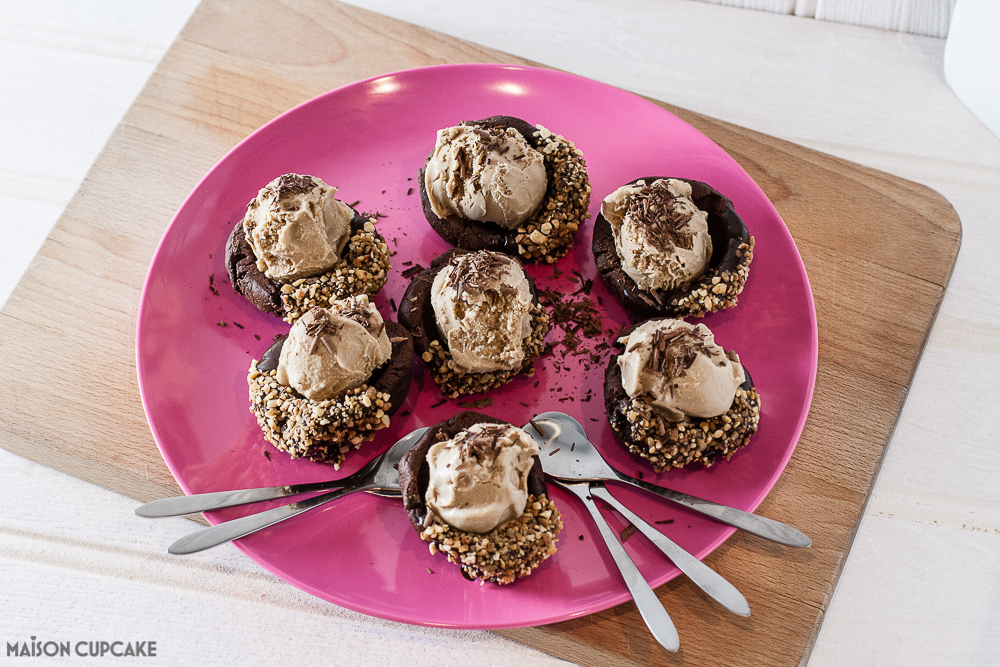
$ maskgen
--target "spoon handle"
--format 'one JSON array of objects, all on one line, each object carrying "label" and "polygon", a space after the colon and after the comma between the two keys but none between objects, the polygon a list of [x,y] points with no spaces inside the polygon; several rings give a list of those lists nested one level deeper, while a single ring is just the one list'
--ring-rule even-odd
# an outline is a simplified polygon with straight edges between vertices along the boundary
[{"label": "spoon handle", "polygon": [[614,470],[618,480],[653,493],[694,511],[711,517],[719,521],[780,544],[796,547],[808,547],[812,544],[810,538],[797,529],[772,519],[655,485],[632,477],[624,473]]},{"label": "spoon handle", "polygon": [[608,503],[629,521],[658,548],[693,582],[707,594],[731,612],[744,617],[750,616],[751,611],[748,602],[738,589],[716,572],[675,543],[643,519],[630,510],[608,492],[602,485],[591,484],[590,491],[592,496]]},{"label": "spoon handle", "polygon": [[137,515],[147,518],[155,518],[179,516],[291,496],[300,494],[327,490],[343,486],[353,480],[340,479],[332,481],[249,489],[213,492],[165,498],[142,505],[135,510]]},{"label": "spoon handle", "polygon": [[679,648],[679,637],[675,627],[664,607],[625,550],[590,496],[590,490],[587,483],[570,484],[554,482],[578,497],[588,509],[604,540],[646,625],[658,643],[669,651],[676,652]]},{"label": "spoon handle", "polygon": [[192,533],[174,542],[167,550],[172,554],[184,555],[197,552],[240,538],[318,506],[367,487],[370,485],[364,484],[335,490],[304,500],[218,524]]}]

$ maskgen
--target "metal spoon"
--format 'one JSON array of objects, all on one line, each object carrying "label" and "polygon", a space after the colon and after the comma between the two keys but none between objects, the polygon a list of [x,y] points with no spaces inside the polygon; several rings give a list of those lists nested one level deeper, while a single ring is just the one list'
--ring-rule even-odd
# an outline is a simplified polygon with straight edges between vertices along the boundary
[{"label": "metal spoon", "polygon": [[335,480],[279,486],[203,493],[163,498],[139,506],[135,511],[137,515],[146,518],[159,518],[186,515],[280,498],[350,486],[362,479],[370,473],[367,465],[351,475]]},{"label": "metal spoon", "polygon": [[671,540],[625,506],[607,491],[602,483],[590,483],[590,496],[608,503],[629,521],[673,562],[688,578],[713,599],[733,613],[743,617],[750,617],[751,610],[748,602],[738,589],[715,571]]},{"label": "metal spoon", "polygon": [[[590,495],[608,503],[628,520],[674,563],[688,578],[713,599],[730,611],[745,618],[751,614],[750,605],[738,589],[704,563],[697,559],[658,530],[622,504],[606,490],[602,482],[594,482],[589,485]],[[563,426],[574,431],[575,421],[555,424],[553,418],[540,415],[525,426],[526,432],[533,437],[541,450],[549,449],[545,443],[550,439],[573,437],[563,432]],[[548,473],[547,460],[552,457],[542,456],[543,469]],[[534,436],[540,426],[544,433],[539,436]],[[575,436],[583,437],[581,432]]]},{"label": "metal spoon", "polygon": [[590,513],[604,540],[646,625],[658,643],[669,651],[676,652],[679,648],[679,638],[676,628],[662,604],[616,537],[614,532],[598,509],[592,498],[590,485],[585,482],[553,482],[570,492],[582,501]]},{"label": "metal spoon", "polygon": [[305,500],[218,524],[191,534],[174,542],[167,550],[173,554],[191,554],[245,536],[313,508],[357,491],[399,490],[398,475],[396,467],[404,454],[427,429],[416,429],[398,441],[385,453],[369,462],[360,472],[357,481],[349,486],[331,491]]},{"label": "metal spoon", "polygon": [[539,443],[546,473],[554,478],[567,481],[622,482],[656,494],[666,499],[727,524],[775,542],[794,547],[809,547],[812,541],[801,531],[774,520],[741,510],[655,485],[632,477],[609,466],[594,445],[586,437],[583,427],[569,415],[559,412],[547,412],[536,416],[533,421],[547,431],[551,428],[552,434],[546,433]]}]

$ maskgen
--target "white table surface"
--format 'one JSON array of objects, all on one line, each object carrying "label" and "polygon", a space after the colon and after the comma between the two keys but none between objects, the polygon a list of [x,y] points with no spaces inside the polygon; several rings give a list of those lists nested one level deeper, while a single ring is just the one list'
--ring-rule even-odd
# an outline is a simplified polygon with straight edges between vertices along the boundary
[{"label": "white table surface", "polygon": [[[944,194],[961,216],[964,238],[957,266],[860,529],[808,664],[813,665],[983,665],[1000,663],[1000,362],[1000,274],[993,268],[1000,207],[1000,142],[954,96],[942,77],[943,40],[680,0],[561,0],[547,3],[513,0],[505,14],[454,1],[363,0],[359,5],[809,146],[925,184]],[[394,624],[335,607],[284,584],[228,545],[192,557],[167,557],[165,546],[195,526],[185,519],[150,521],[134,517],[135,501],[0,450],[0,664],[22,664],[5,650],[13,641],[156,641],[157,657],[111,664],[480,664],[554,664],[561,661],[485,632],[450,631]],[[38,3],[0,2],[0,246],[0,301],[6,299],[120,119],[196,5],[195,0],[97,0],[87,3],[54,0]],[[516,18],[527,11],[546,18],[527,26]]]}]

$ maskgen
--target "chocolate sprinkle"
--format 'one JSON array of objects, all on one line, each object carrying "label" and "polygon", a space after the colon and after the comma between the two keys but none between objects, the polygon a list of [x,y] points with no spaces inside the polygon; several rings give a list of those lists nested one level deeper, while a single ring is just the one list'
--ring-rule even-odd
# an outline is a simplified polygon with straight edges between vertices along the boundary
[{"label": "chocolate sprinkle", "polygon": [[414,275],[423,271],[425,268],[419,265],[415,265],[401,272],[402,277],[406,278],[410,278]]},{"label": "chocolate sprinkle", "polygon": [[491,407],[494,403],[493,397],[487,397],[476,401],[464,402],[459,403],[460,407],[468,409],[478,409],[487,407]]}]

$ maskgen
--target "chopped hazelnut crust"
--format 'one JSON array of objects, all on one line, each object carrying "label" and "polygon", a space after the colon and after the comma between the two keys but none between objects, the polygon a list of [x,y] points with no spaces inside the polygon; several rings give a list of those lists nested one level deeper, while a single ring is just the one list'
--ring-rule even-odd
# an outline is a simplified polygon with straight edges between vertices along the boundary
[{"label": "chopped hazelnut crust", "polygon": [[583,156],[572,143],[559,135],[553,134],[541,125],[536,125],[537,150],[543,154],[550,183],[546,196],[536,213],[523,225],[517,229],[516,241],[519,254],[526,259],[538,262],[553,263],[568,253],[573,244],[573,239],[580,226],[589,216],[587,211],[590,202],[591,188]]},{"label": "chopped hazelnut crust", "polygon": [[419,533],[420,538],[429,544],[430,554],[444,553],[449,561],[460,566],[465,577],[506,585],[521,577],[527,576],[547,558],[555,554],[557,538],[563,527],[560,514],[554,503],[544,495],[539,496],[529,495],[524,513],[487,533],[480,534],[459,530],[441,522],[433,521]]},{"label": "chopped hazelnut crust", "polygon": [[733,404],[727,412],[717,417],[670,423],[658,415],[647,396],[639,396],[617,404],[609,414],[611,426],[632,453],[650,461],[656,473],[671,468],[681,468],[697,462],[710,467],[721,457],[729,458],[740,448],[746,446],[758,427],[760,412],[759,396],[754,388],[745,389],[741,387],[737,389]]},{"label": "chopped hazelnut crust", "polygon": [[359,448],[364,441],[373,439],[375,432],[389,425],[389,395],[365,384],[330,400],[315,401],[302,397],[292,389],[277,382],[274,371],[260,371],[255,359],[249,370],[250,408],[256,417],[267,441],[294,458],[302,457],[334,464],[337,468],[349,450]]}]

